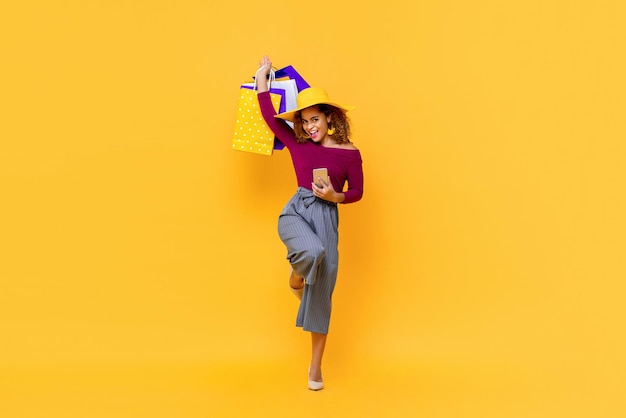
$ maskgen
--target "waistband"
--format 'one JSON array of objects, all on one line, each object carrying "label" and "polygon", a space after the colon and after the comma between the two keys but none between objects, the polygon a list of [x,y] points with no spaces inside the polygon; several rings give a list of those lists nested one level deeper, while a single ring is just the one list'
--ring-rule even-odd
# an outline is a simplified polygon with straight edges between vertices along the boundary
[{"label": "waistband", "polygon": [[318,202],[330,206],[335,207],[338,205],[334,202],[331,202],[317,197],[314,195],[312,190],[307,189],[303,187],[298,187],[295,195],[301,198],[305,206],[308,207],[315,202]]}]

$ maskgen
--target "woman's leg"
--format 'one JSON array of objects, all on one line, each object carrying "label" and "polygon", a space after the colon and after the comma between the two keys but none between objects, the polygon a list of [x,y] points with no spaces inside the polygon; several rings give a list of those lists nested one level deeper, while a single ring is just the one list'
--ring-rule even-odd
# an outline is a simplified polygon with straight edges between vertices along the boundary
[{"label": "woman's leg", "polygon": [[312,356],[309,374],[309,380],[320,382],[322,381],[321,364],[327,338],[327,334],[323,334],[311,332],[312,342]]},{"label": "woman's leg", "polygon": [[300,216],[288,215],[281,215],[278,226],[279,230],[279,236],[287,248],[287,257],[295,273],[294,281],[290,280],[292,287],[297,288],[297,279],[303,276],[307,284],[314,284],[319,266],[325,256],[325,250],[320,238],[312,228],[310,224]]},{"label": "woman's leg", "polygon": [[279,234],[288,251],[287,257],[295,273],[290,276],[290,284],[292,288],[303,287],[303,296],[296,320],[296,325],[311,333],[312,351],[309,375],[309,389],[316,390],[323,388],[321,366],[326,343],[332,303],[332,294],[336,283],[338,262],[337,239],[338,214],[336,206],[314,201],[308,203],[303,200],[292,199],[279,218],[278,229]]}]

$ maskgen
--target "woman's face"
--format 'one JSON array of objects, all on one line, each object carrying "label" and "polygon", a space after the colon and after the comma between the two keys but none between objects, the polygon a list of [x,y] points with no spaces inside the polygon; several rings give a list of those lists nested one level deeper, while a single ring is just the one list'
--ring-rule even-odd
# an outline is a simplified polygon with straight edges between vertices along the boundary
[{"label": "woman's face", "polygon": [[314,142],[320,142],[327,135],[329,119],[324,113],[320,111],[317,105],[301,110],[302,128]]}]

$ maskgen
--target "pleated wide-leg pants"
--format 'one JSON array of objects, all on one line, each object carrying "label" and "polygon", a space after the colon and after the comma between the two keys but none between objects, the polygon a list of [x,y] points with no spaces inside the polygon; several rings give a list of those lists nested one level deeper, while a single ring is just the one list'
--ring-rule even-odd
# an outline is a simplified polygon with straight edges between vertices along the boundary
[{"label": "pleated wide-leg pants", "polygon": [[296,320],[296,326],[301,327],[306,331],[324,334],[328,333],[331,311],[331,301],[336,282],[338,269],[338,210],[336,204],[315,197],[311,190],[300,187],[284,208],[279,218],[278,225],[279,236],[287,248],[287,257],[294,271],[305,278],[305,287]]}]

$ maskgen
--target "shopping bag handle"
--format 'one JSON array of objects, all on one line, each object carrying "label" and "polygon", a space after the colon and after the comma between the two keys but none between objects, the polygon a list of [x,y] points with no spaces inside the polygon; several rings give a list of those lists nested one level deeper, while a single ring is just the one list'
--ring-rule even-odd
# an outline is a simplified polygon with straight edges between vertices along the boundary
[{"label": "shopping bag handle", "polygon": [[[276,80],[276,72],[271,68],[270,67],[270,71],[267,77],[268,79],[268,90],[271,89],[271,83]],[[255,75],[254,80],[253,90],[257,90],[257,78],[256,76],[258,73],[262,68],[260,68],[256,71]]]}]

